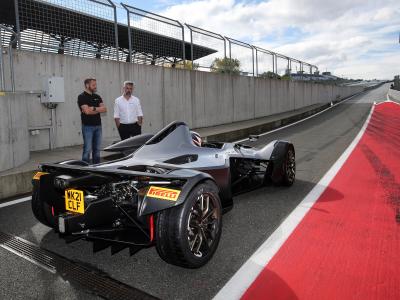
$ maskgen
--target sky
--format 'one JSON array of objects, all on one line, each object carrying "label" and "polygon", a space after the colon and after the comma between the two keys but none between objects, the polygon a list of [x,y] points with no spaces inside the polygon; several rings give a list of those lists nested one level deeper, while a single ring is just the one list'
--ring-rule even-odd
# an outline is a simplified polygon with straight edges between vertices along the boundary
[{"label": "sky", "polygon": [[161,0],[140,1],[136,0],[125,0],[124,3],[147,10],[193,25],[267,49],[317,65],[320,71],[330,71],[336,75],[351,78],[376,79],[392,79],[394,75],[400,74],[400,46],[399,42],[400,26],[400,0],[271,0],[267,1],[203,0],[186,1],[178,0],[171,1]]}]

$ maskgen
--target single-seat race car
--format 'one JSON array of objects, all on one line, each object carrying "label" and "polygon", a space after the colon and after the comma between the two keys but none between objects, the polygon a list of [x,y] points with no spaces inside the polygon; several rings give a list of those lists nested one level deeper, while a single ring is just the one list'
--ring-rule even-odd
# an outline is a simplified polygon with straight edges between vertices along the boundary
[{"label": "single-seat race car", "polygon": [[166,262],[188,268],[199,268],[210,260],[217,248],[222,230],[222,214],[232,208],[234,195],[260,187],[269,182],[290,186],[295,181],[295,150],[291,142],[276,140],[259,149],[238,143],[205,142],[199,147],[192,141],[191,132],[184,122],[174,121],[154,135],[145,134],[122,141],[107,147],[106,151],[124,153],[122,158],[93,165],[77,160],[71,160],[49,164],[41,164],[33,179],[32,211],[41,223],[51,227],[69,242],[79,239],[92,240],[94,252],[110,247],[112,254],[128,247],[131,255],[143,248],[155,245],[158,253]]}]

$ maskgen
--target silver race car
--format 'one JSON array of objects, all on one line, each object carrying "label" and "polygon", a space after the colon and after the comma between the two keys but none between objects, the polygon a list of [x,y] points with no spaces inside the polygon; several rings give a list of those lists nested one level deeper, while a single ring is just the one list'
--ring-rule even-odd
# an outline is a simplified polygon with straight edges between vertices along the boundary
[{"label": "silver race car", "polygon": [[[209,142],[201,143],[198,136],[192,137],[192,133],[185,123],[175,121],[154,135],[145,134],[122,141],[103,149],[122,154],[122,158],[93,165],[77,160],[70,160],[52,164],[42,164],[33,179],[33,190],[32,205],[33,213],[40,222],[51,227],[69,242],[79,239],[92,240],[94,252],[110,247],[113,254],[128,247],[131,255],[145,247],[155,246],[162,259],[169,263],[189,268],[199,268],[210,260],[217,248],[222,230],[222,214],[233,207],[233,196],[271,183],[291,186],[295,179],[295,153],[293,143],[277,140],[259,148],[237,143]],[[250,141],[256,140],[258,136],[251,136]]]}]

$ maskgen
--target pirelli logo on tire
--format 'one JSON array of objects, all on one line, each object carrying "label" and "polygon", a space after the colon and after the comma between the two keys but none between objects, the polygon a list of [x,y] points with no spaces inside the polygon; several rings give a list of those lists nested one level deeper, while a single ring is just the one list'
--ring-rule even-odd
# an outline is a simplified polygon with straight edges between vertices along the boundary
[{"label": "pirelli logo on tire", "polygon": [[150,187],[146,195],[146,196],[150,197],[155,198],[172,201],[176,201],[178,198],[181,192],[180,190],[170,189],[153,186],[150,186]]}]

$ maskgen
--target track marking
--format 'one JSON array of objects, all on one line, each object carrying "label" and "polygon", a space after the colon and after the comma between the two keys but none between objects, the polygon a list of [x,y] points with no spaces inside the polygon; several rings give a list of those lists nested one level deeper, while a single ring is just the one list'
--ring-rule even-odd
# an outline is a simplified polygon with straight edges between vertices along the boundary
[{"label": "track marking", "polygon": [[388,102],[393,103],[399,105],[400,105],[400,103],[399,103],[395,101],[391,100],[389,95],[387,92],[386,96],[387,100],[383,102],[378,103],[378,105],[382,103],[387,103]]},{"label": "track marking", "polygon": [[[359,93],[351,96],[342,101],[339,102],[335,104],[332,103],[334,102],[330,102],[331,105],[325,109],[310,116],[300,120],[281,127],[280,127],[257,135],[260,136],[264,136],[283,129],[290,127],[310,119],[323,113],[349,100],[366,92],[368,91],[363,91]],[[248,138],[244,138],[246,139],[239,140],[234,142],[235,143],[239,143],[248,140]]]},{"label": "track marking", "polygon": [[3,203],[0,203],[0,208],[1,208],[13,205],[24,202],[31,200],[31,196],[27,196],[29,197],[26,197],[15,200]]},{"label": "track marking", "polygon": [[283,222],[272,234],[254,253],[241,267],[217,294],[213,300],[232,299],[239,299],[253,282],[277,252],[297,226],[302,220],[309,210],[318,199],[346,161],[362,137],[370,121],[375,105],[372,105],[370,112],[360,131],[352,142],[334,164],[317,184],[302,201]]}]

